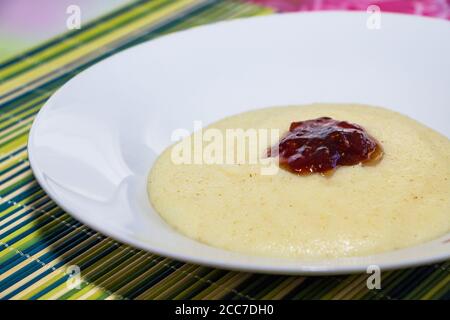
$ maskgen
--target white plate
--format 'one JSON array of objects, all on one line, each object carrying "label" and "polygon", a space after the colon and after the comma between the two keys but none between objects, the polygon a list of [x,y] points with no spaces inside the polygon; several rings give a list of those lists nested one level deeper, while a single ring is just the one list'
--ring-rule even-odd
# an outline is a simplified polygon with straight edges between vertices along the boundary
[{"label": "white plate", "polygon": [[39,113],[32,127],[29,142],[29,155],[33,171],[40,184],[52,199],[76,218],[97,230],[123,242],[158,254],[189,262],[229,269],[286,274],[335,274],[365,271],[368,265],[377,264],[382,270],[418,265],[450,258],[450,243],[444,243],[450,235],[419,246],[372,256],[321,261],[312,263],[298,260],[264,258],[239,254],[210,247],[187,238],[171,229],[150,206],[146,192],[147,175],[157,155],[170,144],[170,135],[175,128],[192,129],[193,120],[202,120],[204,124],[250,109],[276,105],[300,104],[314,102],[354,102],[385,106],[411,116],[450,137],[450,100],[450,35],[450,24],[446,21],[382,13],[380,30],[371,30],[366,27],[367,13],[318,13],[278,15],[220,23],[170,35],[129,49],[95,65],[72,79],[53,95]]}]

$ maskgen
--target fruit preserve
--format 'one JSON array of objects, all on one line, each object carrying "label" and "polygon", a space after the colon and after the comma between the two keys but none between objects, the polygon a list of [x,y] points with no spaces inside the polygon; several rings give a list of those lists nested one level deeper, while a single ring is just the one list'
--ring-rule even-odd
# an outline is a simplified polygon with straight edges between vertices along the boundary
[{"label": "fruit preserve", "polygon": [[328,173],[340,166],[350,166],[360,164],[367,164],[374,163],[380,160],[383,154],[382,149],[378,142],[366,132],[364,128],[356,124],[350,123],[346,121],[340,121],[327,117],[323,117],[315,119],[291,123],[289,130],[281,139],[279,143],[268,150],[268,156],[273,157],[279,156],[279,162],[281,167],[298,174],[323,173]]}]

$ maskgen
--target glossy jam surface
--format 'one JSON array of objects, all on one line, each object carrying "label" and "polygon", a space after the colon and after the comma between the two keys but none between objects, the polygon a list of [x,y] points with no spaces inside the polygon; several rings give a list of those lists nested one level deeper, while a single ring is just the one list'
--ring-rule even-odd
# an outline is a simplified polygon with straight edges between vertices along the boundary
[{"label": "glossy jam surface", "polygon": [[268,156],[274,157],[279,156],[280,167],[299,174],[322,173],[327,173],[331,172],[339,166],[350,166],[365,163],[373,163],[381,159],[382,153],[381,147],[376,140],[367,133],[363,127],[344,121],[340,121],[327,117],[321,117],[321,118],[291,123],[289,130],[281,139],[279,144],[269,149]]}]

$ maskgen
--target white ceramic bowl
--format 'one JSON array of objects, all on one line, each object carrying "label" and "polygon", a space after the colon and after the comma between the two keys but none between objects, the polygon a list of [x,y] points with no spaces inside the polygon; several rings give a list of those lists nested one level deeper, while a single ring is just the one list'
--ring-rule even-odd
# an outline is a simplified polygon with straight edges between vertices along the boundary
[{"label": "white ceramic bowl", "polygon": [[31,130],[29,142],[29,155],[33,171],[38,181],[51,198],[76,218],[93,228],[122,242],[162,255],[185,261],[228,269],[287,274],[335,274],[365,271],[368,265],[377,264],[382,270],[424,264],[450,258],[450,243],[445,243],[450,235],[422,245],[372,256],[312,262],[297,260],[265,258],[239,254],[207,246],[185,237],[168,226],[150,206],[146,192],[146,183],[148,172],[159,153],[171,143],[170,136],[175,128],[192,129],[193,120],[202,120],[204,124],[250,109],[272,106],[316,102],[349,102],[381,105],[401,112],[421,121],[449,137],[450,95],[450,24],[446,21],[382,13],[380,30],[367,29],[368,14],[363,13],[324,12],[278,15],[223,22],[173,34],[135,47],[110,57],[76,76],[53,95],[39,113]]}]

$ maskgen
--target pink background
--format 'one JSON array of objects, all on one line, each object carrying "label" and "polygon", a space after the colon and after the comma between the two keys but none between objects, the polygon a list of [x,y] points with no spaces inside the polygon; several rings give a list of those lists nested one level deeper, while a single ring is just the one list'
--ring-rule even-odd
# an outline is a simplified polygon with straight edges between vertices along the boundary
[{"label": "pink background", "polygon": [[370,1],[364,0],[249,0],[249,1],[260,4],[273,7],[282,12],[295,11],[329,10],[366,10],[371,5],[378,5],[382,11],[404,13],[436,17],[450,19],[450,0],[374,0]]}]

